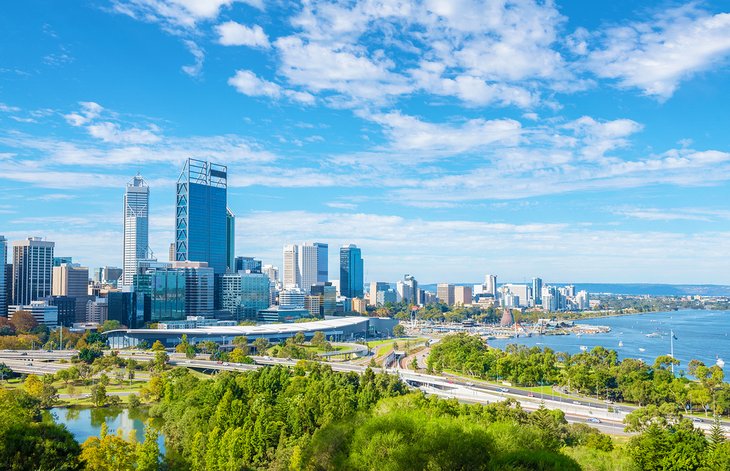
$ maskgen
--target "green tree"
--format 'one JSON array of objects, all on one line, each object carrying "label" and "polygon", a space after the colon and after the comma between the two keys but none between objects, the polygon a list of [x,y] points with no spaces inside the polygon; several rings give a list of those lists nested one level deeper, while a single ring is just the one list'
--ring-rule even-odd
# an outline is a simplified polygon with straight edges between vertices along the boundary
[{"label": "green tree", "polygon": [[393,331],[392,332],[394,337],[402,337],[406,334],[405,327],[401,324],[400,323],[393,327]]},{"label": "green tree", "polygon": [[326,342],[326,338],[323,332],[319,331],[315,332],[312,338],[310,344],[316,347],[322,347],[325,342]]},{"label": "green tree", "polygon": [[306,340],[304,332],[298,331],[293,338],[296,345],[300,345],[304,344]]},{"label": "green tree", "polygon": [[106,320],[99,328],[99,332],[107,332],[107,331],[120,329],[122,326],[120,322],[116,320]]},{"label": "green tree", "polygon": [[152,344],[151,350],[158,352],[164,352],[166,349],[164,345],[161,341],[157,340]]},{"label": "green tree", "polygon": [[91,387],[90,394],[91,392],[91,401],[95,406],[100,407],[106,405],[108,398],[106,391],[106,387],[100,383]]},{"label": "green tree", "polygon": [[82,447],[81,458],[85,465],[86,471],[134,471],[136,458],[136,443],[131,443],[125,440],[121,435],[121,429],[116,435],[108,434],[106,423],[103,422],[100,437],[90,437],[83,443]]},{"label": "green tree", "polygon": [[257,337],[253,344],[257,355],[263,355],[270,344],[269,343],[268,339],[267,339],[263,337]]},{"label": "green tree", "polygon": [[145,435],[144,442],[137,447],[136,460],[137,464],[136,471],[158,471],[160,468],[160,464],[159,460],[160,452],[158,442],[158,433],[154,428],[150,419],[149,418],[145,425]]}]

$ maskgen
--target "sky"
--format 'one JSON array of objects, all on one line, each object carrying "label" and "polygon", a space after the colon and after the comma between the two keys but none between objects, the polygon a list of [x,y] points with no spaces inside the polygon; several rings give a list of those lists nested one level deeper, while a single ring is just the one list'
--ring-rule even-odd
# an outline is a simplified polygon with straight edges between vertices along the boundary
[{"label": "sky", "polygon": [[56,253],[88,266],[122,265],[122,200],[125,184],[139,171],[151,187],[150,245],[162,261],[174,236],[175,183],[185,159],[193,156],[229,166],[228,204],[237,217],[236,253],[281,266],[283,244],[317,240],[330,243],[330,278],[337,278],[338,245],[354,243],[362,248],[366,281],[395,281],[408,272],[422,282],[479,282],[488,272],[517,283],[539,275],[548,282],[730,283],[730,90],[730,7],[727,2],[626,1],[430,0],[267,1],[263,0],[32,0],[5,2],[0,20],[0,233],[12,241],[36,235],[56,242]]}]

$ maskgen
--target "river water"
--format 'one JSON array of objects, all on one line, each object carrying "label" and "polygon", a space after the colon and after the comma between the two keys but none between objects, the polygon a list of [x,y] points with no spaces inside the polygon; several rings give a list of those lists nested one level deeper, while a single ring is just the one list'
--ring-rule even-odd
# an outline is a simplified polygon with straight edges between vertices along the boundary
[{"label": "river water", "polygon": [[[99,436],[102,424],[106,422],[108,433],[114,434],[121,429],[125,440],[129,437],[130,431],[134,431],[137,441],[141,443],[144,439],[145,420],[149,417],[143,409],[132,410],[121,408],[68,408],[60,407],[49,410],[56,423],[65,425],[79,443],[83,443],[88,438],[92,436]],[[161,453],[164,453],[164,438],[160,435],[158,442],[160,446]]]},{"label": "river water", "polygon": [[715,364],[718,358],[728,362],[730,369],[730,311],[684,310],[676,311],[580,320],[575,323],[610,326],[611,331],[606,334],[549,336],[550,335],[488,340],[489,345],[502,349],[509,344],[520,344],[530,346],[550,347],[554,350],[573,354],[581,351],[581,345],[589,350],[596,346],[600,346],[617,351],[620,358],[638,358],[652,364],[657,356],[670,354],[670,331],[674,331],[674,355],[681,363],[679,368],[685,371],[689,360],[696,359],[702,361],[708,366]]}]

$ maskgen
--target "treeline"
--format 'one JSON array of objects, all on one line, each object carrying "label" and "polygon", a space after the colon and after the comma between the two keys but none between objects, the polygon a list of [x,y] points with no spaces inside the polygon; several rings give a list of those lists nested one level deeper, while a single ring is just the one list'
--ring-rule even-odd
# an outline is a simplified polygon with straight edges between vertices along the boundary
[{"label": "treeline", "polygon": [[486,342],[479,337],[466,334],[453,334],[445,337],[433,347],[427,361],[428,370],[438,372],[449,370],[489,380],[508,381],[520,386],[550,385],[563,387],[572,391],[615,401],[635,403],[641,406],[650,405],[672,404],[684,410],[707,411],[711,409],[720,415],[730,413],[730,385],[725,383],[722,369],[716,365],[708,366],[695,359],[689,363],[687,372],[698,380],[693,382],[682,374],[674,375],[670,367],[679,363],[670,356],[659,356],[653,364],[647,364],[640,360],[628,358],[619,362],[617,352],[599,346],[589,351],[576,354],[557,353],[548,348],[531,347],[510,345],[504,350],[489,348]]}]

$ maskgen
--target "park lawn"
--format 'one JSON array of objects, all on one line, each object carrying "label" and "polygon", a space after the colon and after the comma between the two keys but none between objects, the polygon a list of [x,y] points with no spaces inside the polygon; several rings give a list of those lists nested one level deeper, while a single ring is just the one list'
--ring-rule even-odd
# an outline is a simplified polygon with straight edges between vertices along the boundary
[{"label": "park lawn", "polygon": [[388,344],[392,345],[393,342],[398,342],[399,344],[408,341],[412,344],[422,342],[424,342],[428,339],[420,337],[416,338],[412,337],[400,337],[402,338],[391,339],[387,339],[367,342],[368,347],[371,348],[379,347]]}]

